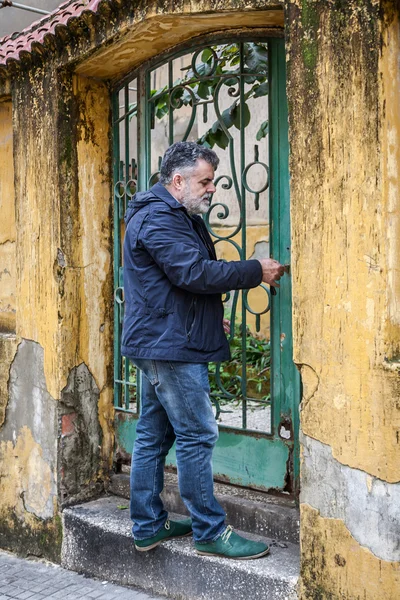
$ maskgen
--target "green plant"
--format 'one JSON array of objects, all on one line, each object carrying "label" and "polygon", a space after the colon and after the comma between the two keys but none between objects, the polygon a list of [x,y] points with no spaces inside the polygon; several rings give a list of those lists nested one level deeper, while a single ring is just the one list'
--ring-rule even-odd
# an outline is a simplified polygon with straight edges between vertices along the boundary
[{"label": "green plant", "polygon": [[[220,406],[232,403],[239,406],[243,398],[242,384],[243,360],[242,329],[241,325],[236,325],[234,333],[230,343],[231,351],[231,361],[224,363],[210,363],[209,368],[211,395]],[[270,341],[256,336],[246,327],[245,361],[246,367],[246,397],[252,400],[254,404],[264,404],[270,400]]]},{"label": "green plant", "polygon": [[[242,358],[242,330],[241,325],[236,325],[234,335],[230,341],[231,353],[231,361],[224,363],[209,363],[210,395],[220,406],[229,404],[238,406],[241,402],[243,397],[241,387],[243,367]],[[246,354],[247,398],[251,400],[253,407],[270,401],[270,342],[253,334],[250,330],[246,327]],[[129,367],[129,382],[135,384],[137,375],[136,367],[130,362]],[[223,390],[219,384],[221,383]]]},{"label": "green plant", "polygon": [[[167,86],[150,92],[153,115],[159,120],[163,119],[168,113],[170,109],[178,109],[184,106],[204,105],[213,102],[221,85],[228,87],[228,95],[234,99],[232,104],[221,113],[222,125],[220,120],[215,121],[212,125],[196,142],[211,148],[216,145],[225,150],[229,143],[229,138],[226,132],[233,126],[237,128],[247,127],[251,119],[251,114],[247,101],[251,98],[257,98],[268,94],[268,53],[266,44],[250,42],[244,42],[241,57],[241,46],[237,43],[211,46],[206,48],[200,53],[195,54],[191,64],[181,69],[186,73],[176,80],[170,90]],[[268,121],[263,121],[260,126],[255,138],[259,141],[268,134]],[[240,84],[239,74],[243,76],[244,83],[249,87],[241,93],[234,87]],[[131,118],[136,115],[137,109],[133,103],[130,107],[130,114]]]}]

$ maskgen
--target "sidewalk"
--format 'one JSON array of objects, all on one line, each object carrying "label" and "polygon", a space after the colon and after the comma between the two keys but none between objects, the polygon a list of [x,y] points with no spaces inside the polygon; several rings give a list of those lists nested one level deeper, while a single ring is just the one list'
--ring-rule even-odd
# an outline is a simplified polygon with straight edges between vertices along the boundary
[{"label": "sidewalk", "polygon": [[0,600],[16,599],[21,600],[112,600],[166,600],[158,596],[151,596],[144,592],[135,589],[122,587],[108,582],[89,578],[67,570],[53,564],[36,560],[25,560],[0,550]]}]

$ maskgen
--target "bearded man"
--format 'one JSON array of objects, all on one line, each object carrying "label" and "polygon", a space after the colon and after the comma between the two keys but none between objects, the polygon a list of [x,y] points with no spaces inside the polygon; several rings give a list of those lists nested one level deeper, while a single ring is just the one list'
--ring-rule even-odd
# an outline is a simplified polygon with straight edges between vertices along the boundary
[{"label": "bearded man", "polygon": [[[136,194],[130,203],[125,218],[127,227],[124,245],[124,275],[125,309],[121,351],[143,372],[141,395],[141,411],[137,426],[131,473],[131,514],[135,547],[140,551],[147,551],[159,545],[164,540],[193,534],[195,549],[201,554],[243,559],[264,556],[270,550],[266,544],[245,539],[225,524],[225,513],[213,494],[212,452],[218,437],[218,429],[209,396],[208,362],[230,360],[229,346],[224,332],[222,294],[232,290],[254,288],[262,282],[275,286],[284,272],[283,265],[272,259],[250,260],[225,262],[217,260],[213,244],[201,217],[209,208],[212,196],[216,190],[213,180],[219,159],[213,151],[192,142],[177,142],[166,151],[160,169],[160,181],[147,192]],[[192,518],[181,521],[170,521],[159,496],[163,488],[165,457],[175,441],[179,491]]]}]

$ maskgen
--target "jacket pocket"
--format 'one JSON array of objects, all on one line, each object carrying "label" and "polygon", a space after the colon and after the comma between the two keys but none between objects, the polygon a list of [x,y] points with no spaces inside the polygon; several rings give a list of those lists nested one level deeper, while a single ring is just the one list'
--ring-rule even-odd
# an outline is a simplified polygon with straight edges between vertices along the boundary
[{"label": "jacket pocket", "polygon": [[185,326],[185,331],[188,341],[190,341],[191,337],[194,327],[196,319],[196,312],[197,298],[193,298],[189,309],[186,317]]}]

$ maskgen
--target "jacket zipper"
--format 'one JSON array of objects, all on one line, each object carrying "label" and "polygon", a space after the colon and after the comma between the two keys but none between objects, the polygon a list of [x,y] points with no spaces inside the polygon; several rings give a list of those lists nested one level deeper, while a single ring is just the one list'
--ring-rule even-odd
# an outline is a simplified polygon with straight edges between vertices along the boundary
[{"label": "jacket zipper", "polygon": [[[186,334],[188,341],[190,341],[191,335],[194,327],[196,315],[196,310],[197,298],[196,298],[194,299],[193,299],[189,309],[187,317],[185,326]],[[190,327],[189,332],[187,329],[188,324],[188,320],[192,311],[193,309],[193,318]]]}]

